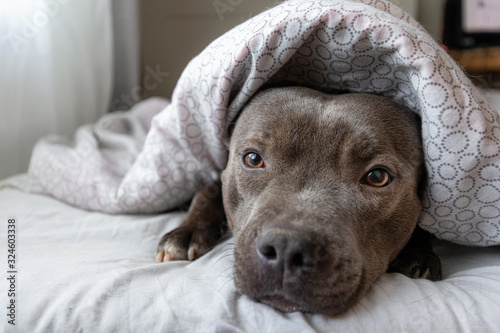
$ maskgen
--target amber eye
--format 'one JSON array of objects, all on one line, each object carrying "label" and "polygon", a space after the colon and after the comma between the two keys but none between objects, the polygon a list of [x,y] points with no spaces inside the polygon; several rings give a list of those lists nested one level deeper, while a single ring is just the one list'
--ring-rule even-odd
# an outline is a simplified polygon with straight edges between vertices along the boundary
[{"label": "amber eye", "polygon": [[251,152],[252,153],[247,153],[244,157],[244,161],[245,165],[251,168],[261,168],[264,166],[264,162],[261,156],[255,153]]},{"label": "amber eye", "polygon": [[378,187],[382,187],[387,185],[392,181],[392,177],[386,170],[379,168],[371,170],[366,174],[364,181],[365,180],[366,184],[371,186]]}]

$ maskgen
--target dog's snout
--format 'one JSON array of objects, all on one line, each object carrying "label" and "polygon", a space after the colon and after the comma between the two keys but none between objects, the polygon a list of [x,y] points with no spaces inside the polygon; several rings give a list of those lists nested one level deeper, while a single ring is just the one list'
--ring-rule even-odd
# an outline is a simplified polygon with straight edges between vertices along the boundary
[{"label": "dog's snout", "polygon": [[266,275],[276,277],[280,282],[285,278],[298,276],[315,269],[318,261],[315,255],[321,246],[312,242],[309,234],[296,230],[292,230],[281,228],[270,228],[263,231],[263,233],[258,237],[256,247],[258,258],[261,268]]}]

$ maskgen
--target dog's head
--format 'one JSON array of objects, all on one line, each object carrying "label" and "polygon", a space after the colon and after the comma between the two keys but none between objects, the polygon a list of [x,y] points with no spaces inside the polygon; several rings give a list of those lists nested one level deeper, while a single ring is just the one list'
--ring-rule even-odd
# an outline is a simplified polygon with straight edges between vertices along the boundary
[{"label": "dog's head", "polygon": [[255,96],[240,115],[232,132],[228,165],[222,176],[224,204],[229,225],[235,237],[234,270],[235,285],[240,292],[285,312],[298,310],[333,315],[345,311],[363,295],[375,279],[380,276],[408,241],[416,225],[421,208],[419,197],[419,182],[424,172],[418,116],[408,109],[386,98],[364,94],[327,95],[310,89],[296,87],[267,89]]}]

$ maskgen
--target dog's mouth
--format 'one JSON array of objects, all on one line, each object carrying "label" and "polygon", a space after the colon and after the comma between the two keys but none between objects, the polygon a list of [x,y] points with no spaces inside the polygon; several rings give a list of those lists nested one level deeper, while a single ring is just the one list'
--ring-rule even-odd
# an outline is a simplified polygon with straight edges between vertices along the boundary
[{"label": "dog's mouth", "polygon": [[302,306],[292,301],[281,295],[266,295],[257,298],[257,301],[272,307],[284,313],[288,313],[300,311],[301,312],[308,312]]}]

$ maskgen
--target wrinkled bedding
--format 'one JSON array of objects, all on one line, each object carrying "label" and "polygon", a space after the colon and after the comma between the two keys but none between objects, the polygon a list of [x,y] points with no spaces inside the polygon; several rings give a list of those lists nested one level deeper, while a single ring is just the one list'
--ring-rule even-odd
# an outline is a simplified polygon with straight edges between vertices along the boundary
[{"label": "wrinkled bedding", "polygon": [[189,63],[176,86],[171,103],[153,100],[137,106],[131,118],[122,114],[106,116],[95,126],[88,126],[79,130],[73,141],[52,137],[40,141],[34,151],[29,171],[32,192],[45,193],[80,208],[110,213],[158,213],[178,206],[191,198],[202,185],[217,179],[226,162],[227,127],[251,96],[264,85],[298,84],[332,92],[367,92],[386,96],[409,107],[422,116],[422,135],[429,178],[420,225],[440,238],[461,244],[476,246],[500,245],[500,116],[486,101],[457,65],[417,22],[394,5],[382,0],[334,0],[322,1],[290,0],[256,16],[220,37]]},{"label": "wrinkled bedding", "polygon": [[[500,324],[500,247],[472,248],[455,245],[442,241],[435,247],[443,262],[443,281],[413,280],[399,274],[384,274],[361,301],[347,313],[334,318],[299,313],[283,314],[237,293],[232,281],[232,246],[231,238],[195,262],[180,261],[158,264],[154,263],[153,253],[159,236],[177,226],[184,214],[179,212],[157,215],[112,215],[78,209],[46,196],[26,193],[12,188],[2,188],[0,192],[0,219],[15,218],[17,226],[17,317],[15,329],[4,319],[0,321],[0,331],[9,332],[359,332],[497,332]],[[6,293],[6,272],[2,269],[0,291],[3,298]],[[6,239],[6,228],[1,228],[0,240]]]}]

